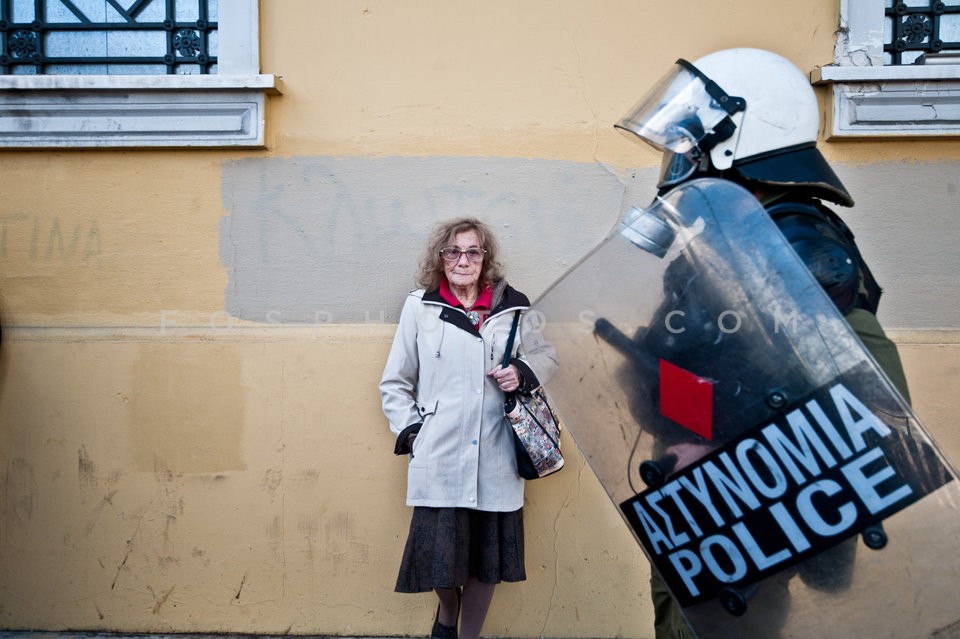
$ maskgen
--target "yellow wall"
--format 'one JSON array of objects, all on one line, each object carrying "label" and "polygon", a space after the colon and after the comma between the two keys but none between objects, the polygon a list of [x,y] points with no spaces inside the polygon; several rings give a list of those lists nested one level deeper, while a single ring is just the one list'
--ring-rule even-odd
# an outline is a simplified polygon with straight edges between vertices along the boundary
[{"label": "yellow wall", "polygon": [[[265,0],[261,4],[262,71],[283,76],[284,94],[268,102],[268,149],[260,151],[0,151],[0,316],[4,326],[0,368],[0,628],[373,635],[427,633],[435,604],[430,598],[391,592],[410,514],[403,504],[405,473],[381,414],[376,386],[425,232],[436,219],[478,211],[494,223],[506,246],[509,278],[534,298],[610,229],[632,197],[649,197],[658,157],[614,132],[611,126],[675,60],[731,46],[755,46],[780,52],[806,70],[833,60],[836,2],[695,1],[682,4],[572,0],[516,2]],[[568,438],[569,468],[556,477],[529,485],[526,499],[528,582],[499,589],[484,632],[499,637],[652,637],[646,559]],[[954,279],[952,253],[928,251],[913,229],[918,212],[945,217],[957,208],[939,192],[921,193],[908,220],[900,204],[875,195],[893,166],[905,183],[951,184],[960,149],[954,140],[922,142],[831,142],[820,145],[845,179],[853,176],[873,210],[850,218],[887,292],[884,320],[901,343],[917,412],[957,460],[960,442],[952,426],[960,355],[957,325],[909,314],[920,303],[945,313],[956,303],[913,283]],[[568,205],[581,184],[592,207]],[[911,256],[905,264],[887,251],[885,242]],[[446,193],[419,193],[422,181]]]}]

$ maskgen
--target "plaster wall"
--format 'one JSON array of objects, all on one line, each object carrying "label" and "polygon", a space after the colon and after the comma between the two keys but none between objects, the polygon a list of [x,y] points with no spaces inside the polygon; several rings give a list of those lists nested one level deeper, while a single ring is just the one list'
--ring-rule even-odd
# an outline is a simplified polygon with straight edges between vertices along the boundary
[{"label": "plaster wall", "polygon": [[[534,298],[605,236],[628,207],[651,199],[657,155],[613,132],[612,125],[675,59],[730,46],[757,46],[783,53],[805,70],[832,61],[836,3],[706,2],[656,6],[631,2],[374,2],[267,0],[261,3],[261,58],[264,71],[284,76],[284,94],[268,102],[268,149],[261,151],[44,151],[0,153],[0,569],[0,628],[359,635],[424,635],[433,617],[433,599],[391,592],[410,513],[403,504],[405,469],[382,418],[376,386],[425,235],[435,221],[462,213],[486,218],[501,236],[510,281]],[[957,141],[882,141],[820,143],[858,205],[843,214],[886,292],[879,317],[900,344],[917,412],[955,462],[960,459],[960,438],[953,428],[960,357],[957,237]],[[500,587],[485,629],[491,637],[652,637],[646,560],[569,437],[569,469],[527,489],[527,583]]]}]

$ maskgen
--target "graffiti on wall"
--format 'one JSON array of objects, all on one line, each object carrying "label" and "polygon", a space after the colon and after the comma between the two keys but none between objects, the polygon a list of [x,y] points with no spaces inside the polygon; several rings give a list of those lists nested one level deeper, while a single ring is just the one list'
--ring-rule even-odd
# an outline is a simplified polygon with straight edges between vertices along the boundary
[{"label": "graffiti on wall", "polygon": [[403,294],[415,287],[415,274],[429,232],[436,222],[461,216],[476,216],[491,225],[499,238],[509,281],[532,296],[540,292],[600,241],[614,227],[623,206],[625,185],[610,169],[594,163],[495,158],[276,158],[241,160],[224,166],[221,195],[228,214],[220,223],[221,260],[229,275],[225,308],[232,316],[247,320],[276,323],[397,321]]},{"label": "graffiti on wall", "polygon": [[100,228],[96,219],[63,221],[57,216],[21,213],[0,214],[0,259],[11,257],[27,258],[31,262],[83,262],[102,253]]}]

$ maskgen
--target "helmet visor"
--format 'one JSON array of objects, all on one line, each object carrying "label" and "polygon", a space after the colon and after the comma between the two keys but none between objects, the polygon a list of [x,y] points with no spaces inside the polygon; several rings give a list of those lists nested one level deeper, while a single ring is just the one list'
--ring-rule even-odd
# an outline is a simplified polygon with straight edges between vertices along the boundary
[{"label": "helmet visor", "polygon": [[[639,137],[659,150],[670,151],[676,154],[684,154],[696,147],[728,117],[728,112],[708,91],[708,80],[691,65],[681,60],[614,126],[622,132]],[[712,88],[715,95],[718,88],[714,84]]]}]

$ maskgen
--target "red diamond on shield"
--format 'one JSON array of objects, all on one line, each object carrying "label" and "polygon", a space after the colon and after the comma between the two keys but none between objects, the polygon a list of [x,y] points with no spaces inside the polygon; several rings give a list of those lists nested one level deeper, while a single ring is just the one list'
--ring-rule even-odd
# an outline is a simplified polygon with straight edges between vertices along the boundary
[{"label": "red diamond on shield", "polygon": [[713,383],[705,378],[701,377],[661,359],[659,363],[660,381],[660,410],[662,415],[708,440],[712,440]]}]

